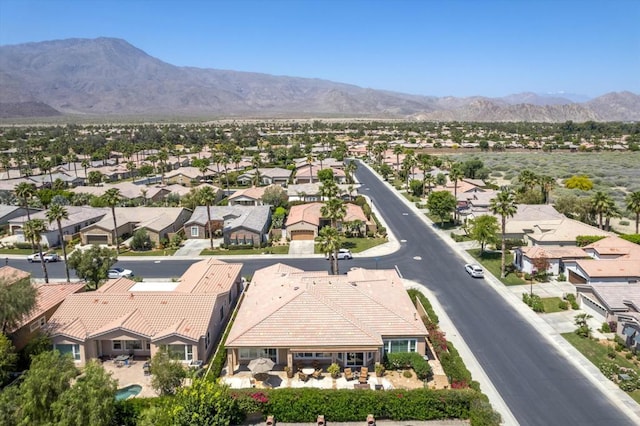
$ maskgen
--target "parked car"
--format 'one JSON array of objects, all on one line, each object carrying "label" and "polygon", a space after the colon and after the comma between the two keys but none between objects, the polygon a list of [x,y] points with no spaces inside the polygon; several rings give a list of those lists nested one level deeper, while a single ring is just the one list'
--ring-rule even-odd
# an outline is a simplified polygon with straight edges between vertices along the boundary
[{"label": "parked car", "polygon": [[[348,249],[339,249],[338,254],[338,260],[348,259],[352,259],[352,254],[350,250]],[[333,258],[333,252],[331,255],[327,254],[325,259]]]},{"label": "parked car", "polygon": [[484,274],[483,270],[481,266],[477,264],[465,264],[465,269],[472,277],[477,278],[483,278]]},{"label": "parked car", "polygon": [[[54,253],[46,253],[44,254],[43,255],[43,259],[45,263],[53,262],[57,262],[61,260],[58,254]],[[40,254],[38,253],[34,253],[32,254],[27,256],[27,260],[31,263],[36,262],[40,262]]]},{"label": "parked car", "polygon": [[115,279],[123,277],[130,278],[134,276],[133,272],[131,270],[118,267],[108,270],[108,278],[111,279]]}]

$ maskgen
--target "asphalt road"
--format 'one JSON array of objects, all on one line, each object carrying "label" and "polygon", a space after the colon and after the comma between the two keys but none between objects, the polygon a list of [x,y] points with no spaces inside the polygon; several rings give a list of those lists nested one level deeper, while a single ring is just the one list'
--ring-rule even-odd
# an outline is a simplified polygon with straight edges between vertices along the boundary
[{"label": "asphalt road", "polygon": [[[360,192],[370,197],[401,244],[400,250],[390,255],[378,258],[344,260],[340,262],[341,273],[354,266],[369,268],[398,268],[404,277],[423,284],[434,293],[519,423],[525,425],[630,425],[635,424],[622,413],[570,363],[489,286],[468,276],[458,255],[411,211],[381,182],[366,167],[359,167],[356,173],[362,185]],[[123,258],[117,265],[133,270],[136,275],[148,278],[163,278],[178,277],[196,260],[168,260],[156,261],[128,260]],[[293,266],[309,270],[329,270],[328,261],[320,258],[277,260]],[[274,263],[273,259],[242,259],[244,276],[252,275],[255,270]],[[42,270],[39,264],[30,264],[25,260],[9,259],[9,264],[32,272],[34,277],[42,277]],[[50,277],[64,278],[63,263],[48,264]]]},{"label": "asphalt road", "polygon": [[398,240],[406,240],[399,251],[382,259],[385,265],[397,265],[404,278],[420,282],[434,293],[461,335],[520,424],[527,425],[628,425],[635,424],[623,414],[544,338],[490,287],[481,280],[472,278],[464,271],[462,259],[401,202],[394,202],[395,195],[364,166],[357,169],[358,180],[366,184],[359,190],[372,199]]}]

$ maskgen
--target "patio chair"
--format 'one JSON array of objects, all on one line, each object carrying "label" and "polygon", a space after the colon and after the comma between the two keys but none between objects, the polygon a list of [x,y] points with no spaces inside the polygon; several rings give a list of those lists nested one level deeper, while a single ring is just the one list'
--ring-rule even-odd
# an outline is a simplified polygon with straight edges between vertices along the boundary
[{"label": "patio chair", "polygon": [[314,379],[320,379],[322,376],[322,369],[316,369],[312,375]]},{"label": "patio chair", "polygon": [[360,371],[359,379],[359,383],[361,384],[365,384],[367,383],[368,375],[368,368],[366,367],[362,367]]},{"label": "patio chair", "polygon": [[355,378],[351,368],[348,368],[348,367],[344,369],[344,376],[347,381],[352,380]]},{"label": "patio chair", "polygon": [[298,372],[298,379],[301,381],[306,382],[308,380],[308,376],[305,374],[301,372]]}]

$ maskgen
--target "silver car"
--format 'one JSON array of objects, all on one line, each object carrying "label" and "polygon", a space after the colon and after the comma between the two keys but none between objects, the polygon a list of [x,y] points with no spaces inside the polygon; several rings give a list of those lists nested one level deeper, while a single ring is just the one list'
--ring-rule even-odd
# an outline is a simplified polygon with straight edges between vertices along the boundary
[{"label": "silver car", "polygon": [[134,276],[133,272],[131,270],[118,267],[107,270],[109,271],[108,272],[108,278],[111,279],[115,279],[123,277],[130,278]]}]

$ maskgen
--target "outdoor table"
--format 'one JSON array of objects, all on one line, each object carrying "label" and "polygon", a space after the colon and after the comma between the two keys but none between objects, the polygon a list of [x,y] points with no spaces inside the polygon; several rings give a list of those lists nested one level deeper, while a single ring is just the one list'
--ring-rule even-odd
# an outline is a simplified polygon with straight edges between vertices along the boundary
[{"label": "outdoor table", "polygon": [[116,357],[114,361],[126,361],[130,358],[129,355],[120,355]]},{"label": "outdoor table", "polygon": [[307,368],[302,368],[302,370],[301,370],[304,374],[309,375],[313,374],[315,371],[315,369],[311,367],[305,367]]}]

